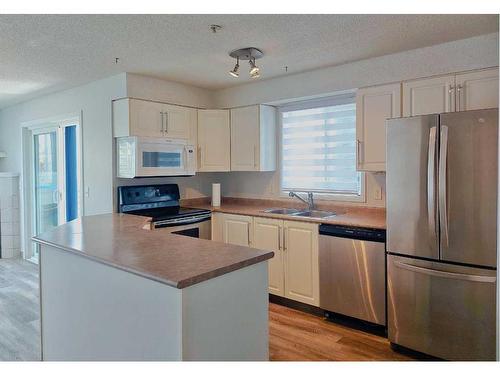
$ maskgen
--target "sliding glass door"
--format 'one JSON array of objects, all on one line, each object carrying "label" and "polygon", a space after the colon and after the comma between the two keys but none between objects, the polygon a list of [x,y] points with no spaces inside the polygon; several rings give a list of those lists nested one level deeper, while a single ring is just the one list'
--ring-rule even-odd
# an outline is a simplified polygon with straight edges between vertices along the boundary
[{"label": "sliding glass door", "polygon": [[[32,169],[31,167],[31,206],[29,210],[31,214],[31,229],[30,237],[50,230],[55,227],[80,216],[80,183],[79,140],[78,125],[73,122],[67,122],[55,126],[41,127],[31,130]],[[38,262],[38,246],[30,241],[31,245],[27,247],[26,258],[34,262]]]},{"label": "sliding glass door", "polygon": [[59,184],[60,176],[59,170],[62,169],[58,165],[59,161],[58,148],[58,133],[57,129],[45,129],[38,133],[33,133],[34,167],[33,185],[34,201],[34,223],[35,235],[41,233],[45,232],[60,224],[65,214],[65,211]]}]

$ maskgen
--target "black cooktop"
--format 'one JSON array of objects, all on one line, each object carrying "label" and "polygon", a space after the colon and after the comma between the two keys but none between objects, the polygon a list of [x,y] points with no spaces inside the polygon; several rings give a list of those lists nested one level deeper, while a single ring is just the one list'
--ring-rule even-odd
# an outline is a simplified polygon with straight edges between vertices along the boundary
[{"label": "black cooktop", "polygon": [[123,186],[118,187],[118,212],[151,217],[153,222],[163,220],[175,219],[185,217],[189,217],[197,215],[210,213],[210,211],[205,209],[187,208],[180,207],[179,202],[180,198],[179,189],[177,184],[163,184],[159,185]]}]

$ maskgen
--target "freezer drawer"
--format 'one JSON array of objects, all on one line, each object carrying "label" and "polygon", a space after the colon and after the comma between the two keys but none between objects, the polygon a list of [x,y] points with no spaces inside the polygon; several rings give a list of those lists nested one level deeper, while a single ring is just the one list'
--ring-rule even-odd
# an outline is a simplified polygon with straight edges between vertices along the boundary
[{"label": "freezer drawer", "polygon": [[382,325],[386,325],[385,302],[385,242],[362,241],[354,239],[320,235],[319,251],[320,267],[320,307],[326,310]]},{"label": "freezer drawer", "polygon": [[388,332],[390,341],[405,347],[448,360],[495,360],[495,340],[496,284],[496,271],[438,263],[388,255],[387,263],[388,271]]}]

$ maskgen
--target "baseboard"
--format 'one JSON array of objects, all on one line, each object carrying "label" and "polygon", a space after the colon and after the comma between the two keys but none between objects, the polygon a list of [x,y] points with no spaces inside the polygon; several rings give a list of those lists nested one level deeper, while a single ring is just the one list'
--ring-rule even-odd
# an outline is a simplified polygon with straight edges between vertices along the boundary
[{"label": "baseboard", "polygon": [[324,316],[325,311],[321,308],[296,301],[283,297],[274,295],[269,293],[269,302],[277,304],[310,314],[322,317]]},{"label": "baseboard", "polygon": [[392,350],[399,353],[406,355],[418,360],[427,361],[444,361],[443,359],[419,352],[405,347],[391,342],[390,345]]}]

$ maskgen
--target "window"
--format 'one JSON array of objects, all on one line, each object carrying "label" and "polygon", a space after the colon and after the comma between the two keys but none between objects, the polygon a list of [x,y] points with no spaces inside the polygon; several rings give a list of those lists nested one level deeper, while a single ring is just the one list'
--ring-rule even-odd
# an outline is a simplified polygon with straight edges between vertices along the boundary
[{"label": "window", "polygon": [[335,194],[347,196],[353,198],[360,197],[362,193],[362,173],[356,171],[356,118],[355,97],[351,94],[311,102],[305,102],[281,107],[282,124],[281,143],[281,191],[311,191],[328,194]]}]

